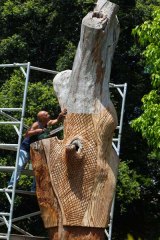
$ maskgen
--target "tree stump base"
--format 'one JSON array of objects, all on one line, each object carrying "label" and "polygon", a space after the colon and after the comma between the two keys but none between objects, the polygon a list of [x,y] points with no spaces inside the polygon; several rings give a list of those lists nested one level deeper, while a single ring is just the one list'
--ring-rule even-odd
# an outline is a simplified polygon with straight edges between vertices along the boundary
[{"label": "tree stump base", "polygon": [[48,231],[49,235],[49,239],[52,240],[61,240],[59,239],[68,240],[103,240],[105,239],[104,230],[103,228],[99,228],[81,227],[70,227],[66,226],[68,227],[63,227],[62,231],[60,232],[58,232],[58,227],[52,228],[51,227]]}]

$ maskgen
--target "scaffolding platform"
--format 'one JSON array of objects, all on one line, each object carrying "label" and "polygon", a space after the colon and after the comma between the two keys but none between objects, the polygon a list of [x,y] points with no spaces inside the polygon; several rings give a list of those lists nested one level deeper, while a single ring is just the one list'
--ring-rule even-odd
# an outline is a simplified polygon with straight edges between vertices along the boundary
[{"label": "scaffolding platform", "polygon": [[[33,191],[32,193],[32,191],[20,190],[16,189],[15,192],[16,193],[18,194],[31,195],[35,196],[37,194]],[[8,193],[12,193],[13,190],[12,189],[4,188],[0,188],[0,192],[3,193],[3,192],[6,193],[7,192]]]}]

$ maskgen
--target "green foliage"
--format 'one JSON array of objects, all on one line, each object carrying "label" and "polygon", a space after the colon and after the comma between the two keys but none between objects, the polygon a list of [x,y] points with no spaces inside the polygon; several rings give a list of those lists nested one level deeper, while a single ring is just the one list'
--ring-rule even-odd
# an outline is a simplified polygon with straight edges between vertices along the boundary
[{"label": "green foliage", "polygon": [[153,147],[152,155],[159,157],[158,153],[160,149],[160,93],[159,95],[160,87],[160,41],[159,43],[160,35],[160,8],[155,8],[152,15],[154,20],[149,21],[145,21],[142,25],[138,26],[133,30],[133,34],[138,34],[140,44],[145,47],[144,51],[143,51],[142,55],[145,59],[145,68],[151,77],[153,89],[141,99],[143,104],[142,108],[143,112],[141,116],[132,122],[132,126],[136,130],[141,132],[143,137],[147,140],[149,145]]},{"label": "green foliage", "polygon": [[[28,88],[28,95],[26,111],[26,116],[28,116],[33,122],[33,117],[35,117],[38,111],[43,110],[49,111],[52,115],[53,117],[53,114],[57,114],[58,112],[58,103],[57,99],[53,94],[53,88],[51,85],[43,84],[43,82],[38,82],[36,83],[31,83]],[[29,120],[28,121],[29,123]]]},{"label": "green foliage", "polygon": [[133,31],[133,33],[138,35],[140,44],[143,46],[146,46],[146,49],[144,50],[142,55],[145,57],[146,62],[146,66],[147,72],[151,74],[152,81],[153,87],[160,87],[160,45],[159,41],[160,33],[160,10],[159,8],[155,8],[152,15],[153,19],[152,21],[145,21],[141,26],[137,26]]},{"label": "green foliage", "polygon": [[59,0],[52,1],[40,0],[28,0],[24,1],[20,0],[12,1],[14,0],[2,0],[0,7],[1,34],[0,39],[0,62],[2,63],[25,62],[29,60],[33,65],[50,69],[56,69],[56,62],[60,56],[61,58],[70,41],[73,45],[77,45],[79,39],[80,23],[83,17],[93,6],[94,0],[81,1],[79,0],[74,1],[70,0],[65,1]]},{"label": "green foliage", "polygon": [[[120,209],[121,207],[121,213],[128,210],[127,209],[128,205],[134,201],[132,200],[139,199],[140,197],[140,190],[139,177],[136,172],[135,170],[130,169],[129,164],[131,162],[121,162],[119,166],[118,180],[117,187],[117,198],[121,203],[119,204],[121,204]],[[121,202],[122,200],[124,202]]]},{"label": "green foliage", "polygon": [[13,34],[11,37],[7,37],[7,38],[1,40],[0,43],[0,54],[1,58],[5,60],[5,61],[2,62],[9,63],[9,61],[7,59],[8,57],[12,59],[13,57],[18,63],[18,59],[15,57],[18,56],[21,54],[25,55],[26,53],[26,49],[27,45],[26,43],[21,36],[17,34]]},{"label": "green foliage", "polygon": [[149,145],[153,147],[155,150],[160,148],[160,97],[157,90],[152,90],[149,94],[144,96],[142,99],[143,104],[142,108],[144,111],[142,115],[140,117],[133,121],[132,126],[136,129],[134,130],[140,131],[142,132],[142,136],[147,139]]},{"label": "green foliage", "polygon": [[[131,234],[127,234],[127,240],[135,240],[135,239]],[[139,236],[137,240],[142,240]]]},{"label": "green foliage", "polygon": [[[1,186],[5,187],[3,186],[5,186],[7,181],[6,174],[6,173],[1,172],[3,173],[0,172]],[[1,166],[5,166],[7,163],[7,159],[5,158],[0,158],[0,164]]]},{"label": "green foliage", "polygon": [[[28,88],[27,96],[26,111],[26,117],[25,122],[30,125],[34,120],[35,122],[36,116],[38,111],[43,110],[54,112],[54,110],[56,115],[58,111],[58,103],[57,99],[54,95],[53,88],[51,82],[44,81],[44,84],[43,82],[31,83],[30,81]],[[11,108],[15,107],[19,108],[22,107],[22,104],[24,88],[25,81],[23,76],[22,76],[21,72],[17,71],[15,71],[9,80],[5,82],[1,88],[0,95],[0,107],[4,107],[7,106]],[[15,117],[18,115],[14,115]]]},{"label": "green foliage", "polygon": [[[136,10],[137,14],[141,14],[138,16],[143,19],[142,20],[141,23],[147,21],[145,20],[151,19],[152,11],[155,6],[159,6],[160,2],[160,0],[137,0],[136,3]],[[137,24],[139,24],[138,22]]]}]

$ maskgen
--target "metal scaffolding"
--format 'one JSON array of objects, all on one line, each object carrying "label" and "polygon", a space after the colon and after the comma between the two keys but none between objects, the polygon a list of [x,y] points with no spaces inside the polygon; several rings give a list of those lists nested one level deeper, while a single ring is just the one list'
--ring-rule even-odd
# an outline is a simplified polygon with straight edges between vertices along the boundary
[{"label": "metal scaffolding", "polygon": [[[112,146],[116,152],[118,156],[120,155],[120,151],[121,139],[122,133],[123,121],[125,109],[126,94],[127,90],[127,83],[121,84],[114,84],[110,83],[110,88],[116,88],[119,94],[120,100],[121,100],[121,104],[120,115],[118,117],[118,125],[116,129],[118,131],[116,132],[115,133],[116,136],[115,136],[112,141]],[[114,209],[115,201],[115,195],[112,202],[112,205],[110,215],[110,220],[108,225],[108,229],[105,230],[105,233],[108,239],[109,240],[111,240],[112,236],[113,220]]]},{"label": "metal scaffolding", "polygon": [[[34,237],[33,235],[25,231],[14,224],[16,222],[23,219],[30,217],[36,216],[40,214],[40,211],[32,213],[13,219],[14,201],[16,193],[19,193],[31,195],[35,195],[35,193],[27,191],[17,190],[16,187],[16,179],[18,163],[20,147],[21,142],[22,138],[22,134],[23,128],[29,128],[24,124],[24,120],[26,105],[27,91],[29,82],[30,70],[34,70],[49,73],[54,75],[59,72],[46,69],[35,67],[29,63],[0,64],[0,68],[11,67],[15,67],[20,68],[25,78],[25,84],[23,97],[22,102],[22,108],[0,108],[0,114],[11,121],[1,121],[0,124],[11,125],[13,126],[18,136],[18,141],[16,144],[0,143],[0,149],[4,149],[14,151],[16,151],[16,161],[15,166],[0,166],[0,172],[11,172],[15,170],[15,176],[14,180],[13,189],[0,188],[0,194],[5,194],[6,197],[10,206],[10,210],[7,212],[0,212],[0,226],[5,225],[7,229],[7,233],[0,233],[0,239],[5,239],[10,240],[11,234],[11,228],[18,230],[21,234],[25,234],[27,236]],[[113,139],[112,145],[118,155],[120,154],[120,148],[122,129],[124,112],[125,100],[126,98],[127,84],[114,84],[110,83],[110,88],[117,89],[119,95],[121,99],[121,108],[117,130]],[[108,240],[111,240],[112,233],[113,219],[114,208],[115,196],[111,208],[109,228],[105,232]],[[20,112],[21,116],[19,120],[15,118],[10,115],[11,112]],[[62,130],[64,128],[60,127],[56,131],[56,129],[51,132],[51,136],[57,132]],[[26,171],[27,175],[29,173]],[[29,174],[32,175],[32,173]]]},{"label": "metal scaffolding", "polygon": [[[27,92],[29,80],[30,72],[31,69],[34,70],[53,74],[54,75],[58,73],[55,71],[35,67],[30,65],[29,61],[28,63],[1,64],[0,67],[2,68],[11,67],[19,67],[22,72],[25,78],[25,84],[22,102],[22,108],[0,108],[0,114],[10,120],[11,121],[2,121],[1,120],[0,125],[12,125],[14,128],[18,136],[18,142],[15,144],[11,144],[1,143],[0,145],[0,149],[4,149],[8,150],[15,151],[17,152],[16,157],[16,161],[15,166],[0,166],[0,171],[2,172],[6,171],[10,172],[15,171],[13,187],[12,189],[4,188],[0,188],[0,193],[5,195],[8,201],[9,207],[9,211],[7,212],[0,212],[0,226],[6,225],[7,230],[5,234],[4,233],[0,234],[0,239],[5,239],[10,240],[11,232],[11,227],[19,231],[19,232],[28,236],[34,236],[15,225],[13,223],[20,220],[30,217],[35,216],[40,214],[40,211],[22,216],[18,218],[12,218],[13,216],[14,205],[15,193],[20,193],[24,194],[35,195],[36,194],[28,191],[16,190],[16,179],[18,164],[20,148],[22,138],[22,134],[23,128],[28,126],[24,125],[24,120],[26,105]],[[9,115],[13,112],[20,112],[21,116],[19,120]]]}]

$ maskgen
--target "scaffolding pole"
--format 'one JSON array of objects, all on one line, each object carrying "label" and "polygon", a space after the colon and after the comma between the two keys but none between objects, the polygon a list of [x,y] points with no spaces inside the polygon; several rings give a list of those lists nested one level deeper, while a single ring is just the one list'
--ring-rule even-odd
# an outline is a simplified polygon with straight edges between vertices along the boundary
[{"label": "scaffolding pole", "polygon": [[[116,87],[122,99],[121,108],[120,118],[119,125],[117,128],[118,130],[118,137],[113,139],[112,145],[115,150],[116,151],[118,156],[120,155],[120,148],[122,132],[123,122],[125,107],[126,96],[127,88],[127,84],[125,83],[126,84],[121,84],[117,85],[113,84],[112,87]],[[109,228],[108,232],[105,228],[105,233],[108,239],[109,240],[113,239],[112,238],[113,220],[114,211],[115,201],[115,195],[114,193],[110,215],[110,220],[108,225],[109,227]],[[123,90],[123,91],[120,89],[121,87]]]},{"label": "scaffolding pole", "polygon": [[[35,193],[25,191],[21,190],[16,190],[16,180],[17,170],[19,158],[20,146],[22,138],[22,133],[23,127],[27,128],[29,127],[24,124],[24,119],[26,104],[27,91],[28,87],[30,71],[31,69],[37,71],[48,73],[54,75],[58,73],[57,71],[54,71],[42,68],[31,66],[30,62],[26,63],[22,63],[4,64],[0,64],[0,68],[5,68],[7,67],[12,68],[16,68],[14,67],[20,68],[25,78],[25,85],[22,103],[22,108],[0,108],[0,114],[7,118],[11,120],[12,121],[0,121],[1,126],[2,125],[13,125],[18,135],[18,143],[16,144],[10,144],[0,143],[0,149],[8,150],[17,151],[15,168],[14,166],[0,166],[0,171],[5,171],[10,172],[15,171],[15,176],[13,185],[13,189],[0,189],[1,194],[2,193],[4,192],[10,204],[10,213],[0,212],[1,217],[0,218],[1,222],[0,226],[4,224],[7,226],[7,234],[0,234],[0,239],[5,239],[9,240],[11,235],[12,219],[13,214],[14,204],[15,193],[33,195],[35,195]],[[9,115],[12,112],[21,112],[21,119],[20,121],[13,117]],[[25,218],[34,216],[40,214],[34,213],[30,214],[23,217]],[[18,232],[24,233],[24,230],[20,230],[16,225],[12,227],[16,229],[20,231]],[[51,133],[57,132],[63,129],[61,126],[59,129],[55,130]],[[19,130],[18,131],[17,125],[19,126]],[[12,194],[10,198],[9,192],[10,193]],[[23,218],[22,216],[19,220]],[[7,221],[7,217],[9,218]],[[9,114],[5,113],[8,112]]]},{"label": "scaffolding pole", "polygon": [[[16,182],[17,170],[19,158],[20,147],[21,143],[23,126],[25,110],[26,106],[26,101],[28,85],[29,80],[30,68],[30,64],[29,62],[26,64],[1,64],[0,67],[20,67],[25,66],[27,67],[27,71],[25,81],[25,85],[23,97],[22,102],[22,108],[0,108],[0,114],[7,116],[8,114],[3,113],[6,112],[21,112],[21,117],[20,121],[13,121],[14,119],[12,116],[10,119],[12,118],[12,121],[1,121],[0,124],[13,125],[15,125],[14,126],[18,124],[20,129],[19,128],[18,137],[18,143],[16,144],[0,144],[0,148],[4,149],[8,149],[9,148],[13,150],[17,150],[16,161],[15,167],[6,167],[6,169],[2,167],[1,165],[0,170],[10,170],[8,171],[14,170],[15,172],[13,185],[13,189],[9,190],[8,188],[6,191],[6,195],[10,204],[10,211],[7,213],[0,212],[0,216],[1,215],[4,222],[7,227],[7,232],[5,235],[1,236],[0,237],[1,239],[5,239],[9,240],[10,239],[12,223],[12,219],[14,206],[15,192],[16,186]],[[11,194],[11,198],[8,194],[9,191]],[[8,218],[8,219],[6,218],[7,216]]]}]

